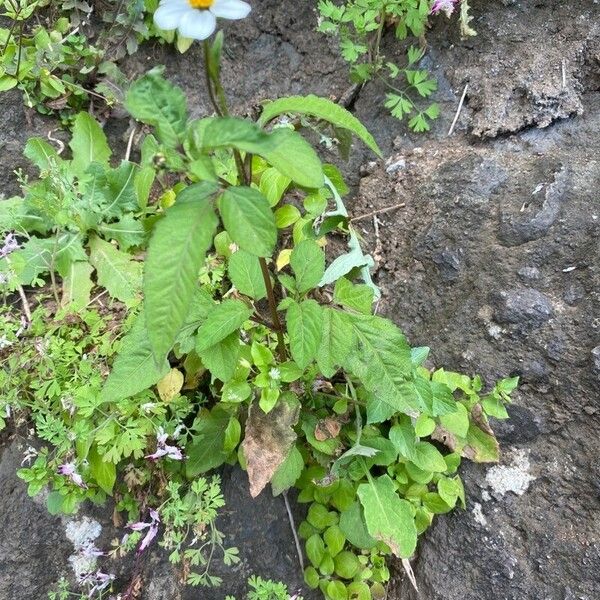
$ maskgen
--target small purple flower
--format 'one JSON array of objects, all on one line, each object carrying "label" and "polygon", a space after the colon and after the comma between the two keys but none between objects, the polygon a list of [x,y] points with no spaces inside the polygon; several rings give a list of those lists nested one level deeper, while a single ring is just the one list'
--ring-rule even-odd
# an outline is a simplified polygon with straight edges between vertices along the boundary
[{"label": "small purple flower", "polygon": [[157,535],[160,522],[160,517],[157,511],[152,508],[150,511],[151,523],[142,522],[138,522],[128,525],[128,528],[134,531],[141,531],[148,530],[137,551],[138,555],[142,553],[150,544]]},{"label": "small purple flower", "polygon": [[74,463],[70,462],[59,466],[57,472],[61,475],[68,477],[74,484],[83,489],[88,489],[88,486],[84,483],[81,475],[77,472],[76,467]]},{"label": "small purple flower", "polygon": [[166,444],[168,436],[161,427],[159,428],[157,436],[157,450],[152,454],[146,456],[147,459],[156,460],[165,456],[174,460],[183,460],[183,453],[178,447]]},{"label": "small purple flower", "polygon": [[8,233],[5,237],[3,246],[0,249],[0,258],[5,258],[14,251],[20,248],[20,246],[13,233]]},{"label": "small purple flower", "polygon": [[431,14],[436,14],[440,12],[444,12],[448,18],[451,16],[460,0],[435,0],[432,6],[431,10]]},{"label": "small purple flower", "polygon": [[97,571],[94,573],[88,573],[82,576],[79,583],[87,585],[91,588],[88,590],[88,598],[91,598],[95,594],[107,588],[116,577],[112,574],[108,574]]}]

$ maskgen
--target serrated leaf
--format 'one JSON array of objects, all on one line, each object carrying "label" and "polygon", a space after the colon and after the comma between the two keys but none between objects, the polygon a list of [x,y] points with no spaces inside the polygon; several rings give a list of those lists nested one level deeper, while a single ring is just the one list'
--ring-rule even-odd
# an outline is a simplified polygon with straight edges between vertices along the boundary
[{"label": "serrated leaf", "polygon": [[139,170],[136,164],[126,161],[122,161],[118,168],[105,170],[100,176],[96,178],[96,183],[99,187],[99,192],[103,195],[104,199],[102,210],[104,214],[113,217],[119,217],[125,212],[138,210],[139,206],[137,192],[135,184],[135,177]]},{"label": "serrated leaf", "polygon": [[388,545],[394,555],[400,558],[407,558],[411,556],[416,548],[417,534],[410,502],[402,499],[397,494],[393,481],[386,474],[376,479],[370,479],[368,483],[359,485],[357,492],[364,511],[364,516],[369,534],[376,539],[382,541]]},{"label": "serrated leaf", "polygon": [[266,297],[266,289],[258,257],[240,249],[231,256],[228,263],[228,270],[230,278],[233,284],[239,292],[256,300]]},{"label": "serrated leaf", "polygon": [[331,378],[344,363],[350,351],[355,343],[355,333],[352,327],[337,310],[327,307],[323,308],[322,337],[321,342],[317,356],[317,363],[322,374],[327,378]]},{"label": "serrated leaf", "polygon": [[323,251],[314,240],[307,239],[299,243],[293,250],[290,257],[290,263],[295,275],[296,281],[297,292],[304,293],[312,289],[318,285],[324,273],[325,267],[325,255]]},{"label": "serrated leaf", "polygon": [[225,383],[229,381],[233,376],[237,366],[241,347],[240,345],[239,332],[236,330],[217,343],[197,353],[204,365],[211,373],[215,377]]},{"label": "serrated leaf", "polygon": [[188,117],[186,98],[181,88],[173,85],[161,76],[161,70],[155,68],[134,82],[129,89],[125,102],[128,112],[136,119],[155,127],[158,139],[165,144],[173,148],[178,146],[184,139]]},{"label": "serrated leaf", "polygon": [[71,164],[72,172],[81,177],[92,163],[97,163],[108,168],[108,162],[112,153],[108,145],[106,137],[101,127],[98,123],[89,113],[80,112],[75,119],[72,131],[72,138],[69,145],[73,153],[73,158]]},{"label": "serrated leaf", "polygon": [[198,354],[220,342],[237,330],[248,320],[252,312],[241,300],[231,299],[226,299],[209,313],[207,318],[198,329],[196,345],[196,350]]},{"label": "serrated leaf", "polygon": [[250,485],[250,493],[253,498],[257,496],[271,480],[279,467],[285,460],[297,436],[292,427],[297,423],[300,411],[300,405],[295,396],[283,396],[267,416],[256,404],[250,405],[245,434],[245,438],[242,444]]},{"label": "serrated leaf", "polygon": [[296,446],[293,446],[282,464],[276,470],[271,480],[271,485],[273,496],[277,496],[294,486],[301,474],[304,468],[304,460],[301,453]]},{"label": "serrated leaf", "polygon": [[128,254],[120,251],[115,246],[94,235],[89,238],[90,256],[90,262],[96,268],[98,284],[106,289],[111,296],[129,305],[133,304],[139,299],[142,279],[142,267],[141,263],[133,261]]},{"label": "serrated leaf", "polygon": [[258,121],[260,125],[264,125],[280,115],[287,113],[300,114],[315,117],[326,121],[337,127],[349,130],[365,143],[374,153],[381,157],[381,152],[374,138],[356,117],[346,109],[328,99],[311,95],[306,96],[295,96],[282,98],[266,104]]},{"label": "serrated leaf", "polygon": [[336,281],[334,292],[334,301],[346,307],[354,310],[363,314],[371,314],[372,306],[374,299],[374,292],[369,286],[362,284],[354,284],[344,277]]},{"label": "serrated leaf", "polygon": [[223,222],[227,231],[233,240],[244,250],[256,256],[267,257],[271,255],[274,249],[277,238],[277,230],[273,214],[267,200],[258,190],[248,187],[229,187],[222,195],[219,206]]},{"label": "serrated leaf", "polygon": [[159,362],[155,360],[146,330],[144,315],[139,314],[131,330],[124,338],[122,347],[113,364],[112,369],[103,387],[100,397],[102,402],[118,402],[134,395],[154,385],[169,372],[170,367],[164,355]]},{"label": "serrated leaf", "polygon": [[322,307],[314,300],[310,299],[300,303],[294,302],[288,308],[286,317],[288,332],[290,340],[290,349],[292,357],[301,369],[304,369],[310,362],[316,358],[322,337],[323,313]]},{"label": "serrated leaf", "polygon": [[400,412],[416,416],[419,412],[418,407],[406,393],[406,384],[412,370],[410,348],[402,332],[389,320],[374,316],[354,315],[345,314],[345,317],[354,330],[357,342],[345,361],[345,367],[361,380],[370,394],[367,406],[367,423],[381,423]]},{"label": "serrated leaf", "polygon": [[165,217],[156,224],[149,246],[144,275],[144,301],[150,342],[157,356],[166,355],[173,346],[177,336],[185,320],[194,296],[200,269],[204,261],[206,251],[211,245],[218,222],[212,203],[211,197],[216,190],[214,184],[205,182],[184,189],[177,197],[176,204],[166,211]]}]

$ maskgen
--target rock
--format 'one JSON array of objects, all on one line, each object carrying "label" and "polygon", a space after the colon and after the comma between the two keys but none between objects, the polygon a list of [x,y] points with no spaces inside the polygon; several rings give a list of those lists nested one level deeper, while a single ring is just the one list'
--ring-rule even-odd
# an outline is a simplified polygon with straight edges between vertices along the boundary
[{"label": "rock", "polygon": [[507,291],[502,291],[492,294],[491,298],[494,309],[494,318],[498,323],[505,324],[513,324],[522,325],[526,327],[535,328],[540,327],[552,317],[553,313],[552,305],[549,299],[542,293],[532,288],[518,288]]},{"label": "rock", "polygon": [[568,286],[563,295],[563,298],[567,304],[571,306],[575,306],[581,302],[585,296],[585,288],[581,284],[575,283]]},{"label": "rock", "polygon": [[539,280],[541,276],[540,271],[537,267],[531,267],[527,266],[519,269],[517,273],[521,279],[527,282],[537,280]]},{"label": "rock", "polygon": [[593,369],[596,374],[600,380],[600,345],[594,348],[591,352],[592,357]]}]

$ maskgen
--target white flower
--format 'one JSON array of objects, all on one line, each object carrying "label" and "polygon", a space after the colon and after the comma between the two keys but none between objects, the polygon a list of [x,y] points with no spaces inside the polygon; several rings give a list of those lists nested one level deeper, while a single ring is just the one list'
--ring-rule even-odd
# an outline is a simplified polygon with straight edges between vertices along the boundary
[{"label": "white flower", "polygon": [[242,19],[248,15],[251,9],[250,5],[242,0],[161,0],[160,4],[154,15],[155,24],[162,30],[172,30],[177,29],[180,35],[184,37],[199,40],[207,39],[215,30],[217,17],[233,20]]}]

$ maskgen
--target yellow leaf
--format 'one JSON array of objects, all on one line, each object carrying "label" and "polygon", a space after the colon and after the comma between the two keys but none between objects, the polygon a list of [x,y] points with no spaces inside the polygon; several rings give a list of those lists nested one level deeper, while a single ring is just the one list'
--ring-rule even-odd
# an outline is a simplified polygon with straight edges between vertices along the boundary
[{"label": "yellow leaf", "polygon": [[284,268],[289,264],[292,250],[290,249],[283,249],[279,254],[276,261],[277,270],[280,271]]},{"label": "yellow leaf", "polygon": [[184,376],[178,369],[171,369],[169,373],[162,379],[158,382],[157,387],[158,393],[161,399],[165,402],[169,402],[177,395],[178,395],[182,388],[184,383]]}]

